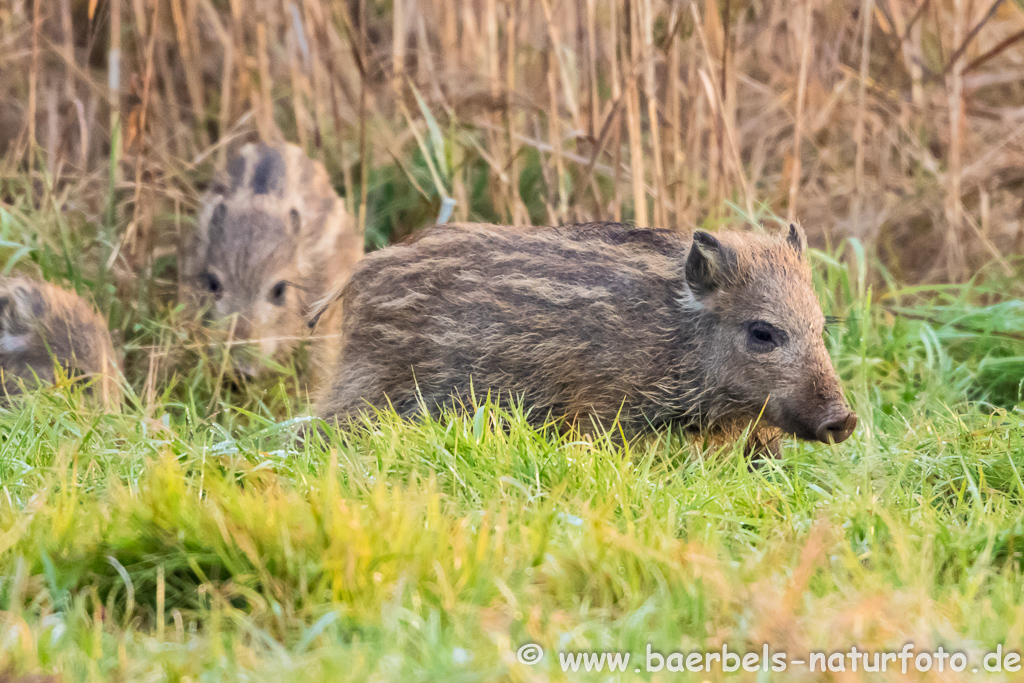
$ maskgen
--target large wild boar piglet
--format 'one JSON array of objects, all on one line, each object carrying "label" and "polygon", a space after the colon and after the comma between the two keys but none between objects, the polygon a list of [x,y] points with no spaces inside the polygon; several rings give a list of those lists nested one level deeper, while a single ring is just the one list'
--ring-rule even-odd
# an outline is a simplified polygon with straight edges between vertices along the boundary
[{"label": "large wild boar piglet", "polygon": [[732,232],[687,234],[606,223],[524,229],[459,223],[430,230],[413,241],[371,254],[357,266],[342,296],[342,349],[318,413],[329,420],[350,418],[369,408],[394,408],[400,415],[439,411],[449,404],[469,403],[472,394],[521,403],[538,423],[553,417],[585,429],[617,423],[628,436],[670,427],[728,441],[755,423],[748,449],[777,453],[780,431],[808,440],[841,442],[850,436],[858,420],[846,402],[822,338],[825,319],[812,287],[803,231],[795,225],[778,235]]}]

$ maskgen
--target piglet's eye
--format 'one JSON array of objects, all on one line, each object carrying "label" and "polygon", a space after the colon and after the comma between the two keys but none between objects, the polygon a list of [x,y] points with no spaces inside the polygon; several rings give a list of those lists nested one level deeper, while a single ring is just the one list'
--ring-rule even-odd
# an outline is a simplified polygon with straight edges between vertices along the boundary
[{"label": "piglet's eye", "polygon": [[201,278],[202,283],[206,290],[218,298],[220,297],[223,291],[223,286],[219,278],[212,273],[207,272],[202,275]]},{"label": "piglet's eye", "polygon": [[776,327],[764,321],[754,321],[747,324],[747,346],[750,351],[758,353],[768,353],[781,346],[785,343],[785,334]]},{"label": "piglet's eye", "polygon": [[285,302],[285,297],[287,289],[287,282],[282,281],[275,284],[270,291],[269,299],[275,306],[283,306]]}]

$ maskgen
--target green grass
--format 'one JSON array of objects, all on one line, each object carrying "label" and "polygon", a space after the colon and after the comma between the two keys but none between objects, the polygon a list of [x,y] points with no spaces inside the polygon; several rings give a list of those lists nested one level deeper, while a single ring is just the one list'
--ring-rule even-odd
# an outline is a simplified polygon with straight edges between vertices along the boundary
[{"label": "green grass", "polygon": [[[98,414],[75,389],[60,385],[25,397],[0,414],[0,674],[57,673],[66,681],[151,680],[424,680],[718,680],[719,674],[612,674],[562,673],[556,652],[628,651],[642,668],[647,644],[661,652],[721,649],[760,651],[763,643],[794,658],[811,651],[896,650],[912,640],[918,652],[939,647],[969,654],[972,667],[996,644],[1019,650],[1024,624],[1024,409],[1020,402],[1024,344],[1019,282],[978,281],[965,286],[873,291],[839,263],[860,253],[849,243],[850,254],[817,255],[818,284],[827,313],[842,319],[829,330],[828,345],[861,421],[855,436],[838,447],[787,442],[782,459],[750,465],[738,448],[702,449],[668,433],[621,449],[611,440],[552,436],[486,404],[466,416],[413,425],[385,415],[376,423],[328,435],[328,447],[296,440],[304,409],[293,377],[227,394],[215,394],[212,368],[201,363],[176,375],[152,405],[134,396],[122,414]],[[159,324],[126,323],[122,331],[137,348],[174,335],[172,315]],[[535,667],[518,663],[515,651],[528,641],[542,645],[548,654]],[[739,673],[741,680],[783,680],[800,675]]]}]

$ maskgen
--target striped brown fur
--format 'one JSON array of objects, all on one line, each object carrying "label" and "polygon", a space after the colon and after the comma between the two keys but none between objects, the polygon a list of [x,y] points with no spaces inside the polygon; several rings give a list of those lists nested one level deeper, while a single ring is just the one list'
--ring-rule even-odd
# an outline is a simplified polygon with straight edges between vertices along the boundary
[{"label": "striped brown fur", "polygon": [[82,377],[91,381],[90,390],[105,407],[114,408],[120,405],[121,394],[117,361],[105,319],[77,295],[51,284],[23,277],[2,277],[0,281],[0,376],[4,395],[0,399],[20,392],[23,386],[32,387],[37,381],[52,382],[55,378],[55,360],[69,375]]},{"label": "striped brown fur", "polygon": [[670,427],[703,432],[715,438],[734,438],[757,419],[754,442],[775,451],[780,429],[802,438],[843,441],[857,422],[845,401],[822,339],[824,317],[812,288],[802,231],[795,226],[780,236],[730,232],[685,234],[608,223],[522,229],[485,225],[455,224],[430,230],[413,241],[371,254],[356,268],[342,296],[342,351],[329,388],[317,411],[328,419],[347,419],[369,408],[393,407],[399,414],[436,413],[450,403],[490,394],[502,400],[521,400],[535,421],[561,417],[586,429],[595,424],[611,426],[616,419],[628,436]]}]

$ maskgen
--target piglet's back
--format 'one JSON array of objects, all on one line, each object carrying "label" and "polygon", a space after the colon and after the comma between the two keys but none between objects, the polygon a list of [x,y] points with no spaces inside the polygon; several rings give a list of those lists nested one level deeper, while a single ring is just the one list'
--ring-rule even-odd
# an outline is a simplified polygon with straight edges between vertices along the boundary
[{"label": "piglet's back", "polygon": [[105,407],[114,408],[120,404],[121,395],[118,364],[106,321],[94,308],[77,295],[52,284],[23,277],[0,278],[0,371],[5,395],[20,393],[22,386],[29,387],[37,381],[53,382],[55,361],[70,375],[92,380],[91,391]]}]

